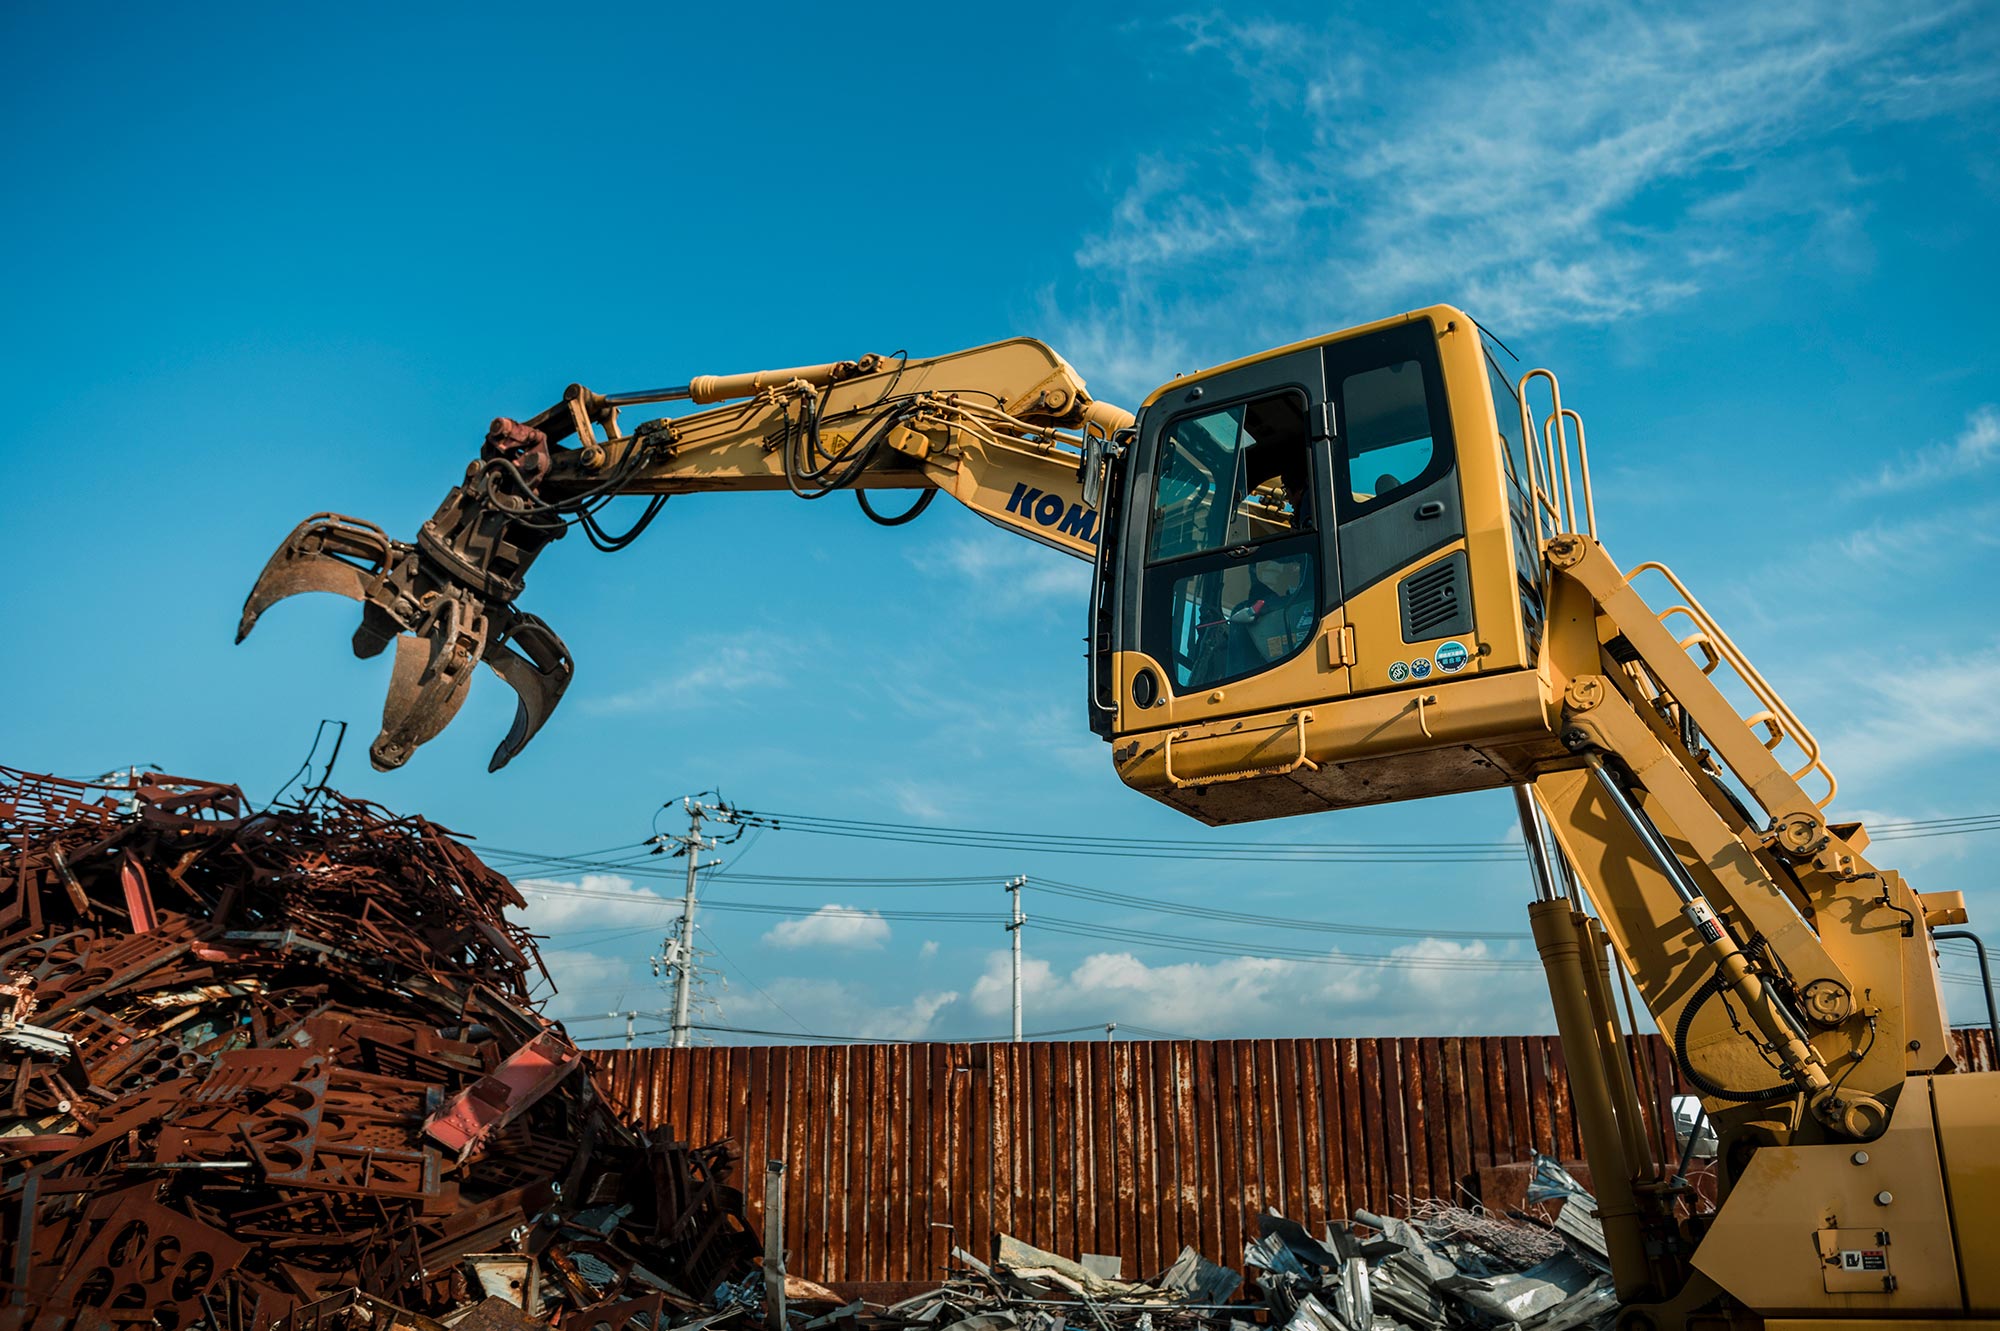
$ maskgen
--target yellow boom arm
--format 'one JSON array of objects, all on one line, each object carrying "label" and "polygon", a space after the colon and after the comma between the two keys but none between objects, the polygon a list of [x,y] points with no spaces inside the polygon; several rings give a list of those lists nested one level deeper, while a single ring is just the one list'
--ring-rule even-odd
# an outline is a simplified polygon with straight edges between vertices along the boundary
[{"label": "yellow boom arm", "polygon": [[[616,549],[633,539],[670,495],[706,491],[788,489],[806,499],[852,489],[873,520],[897,526],[944,491],[994,523],[1083,559],[1095,558],[1099,518],[1084,482],[1099,449],[1134,419],[1128,411],[1091,399],[1081,378],[1045,344],[1020,337],[935,358],[882,357],[726,376],[700,376],[679,387],[607,396],[572,384],[559,403],[524,421],[496,419],[479,456],[412,543],[394,540],[373,524],[326,512],[301,522],[274,554],[246,600],[236,639],[241,642],[271,603],[302,591],[331,591],[362,602],[364,614],[352,646],[364,658],[397,643],[391,685],[370,761],[383,771],[399,766],[454,716],[482,659],[515,689],[520,700],[513,726],[494,753],[490,770],[504,765],[534,736],[559,701],[573,673],[567,650],[545,623],[515,606],[526,571],[544,546],[580,525],[598,548]],[[624,494],[655,497],[632,530],[614,537],[597,522],[602,505]],[[686,400],[709,409],[647,421],[626,434],[619,419],[630,406]],[[869,506],[867,490],[920,491],[914,507],[886,519]]]}]

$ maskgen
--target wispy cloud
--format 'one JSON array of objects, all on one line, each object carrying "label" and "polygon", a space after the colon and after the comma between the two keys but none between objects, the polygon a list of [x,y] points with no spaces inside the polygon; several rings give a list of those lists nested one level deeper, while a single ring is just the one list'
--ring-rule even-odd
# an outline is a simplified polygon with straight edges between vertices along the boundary
[{"label": "wispy cloud", "polygon": [[[1327,963],[1244,954],[1154,965],[1128,952],[1098,952],[1085,957],[1065,974],[1046,960],[1030,956],[1023,963],[1024,1006],[1035,1026],[1115,1021],[1195,1036],[1219,1036],[1249,1031],[1276,1033],[1402,1033],[1415,1029],[1456,1032],[1543,1029],[1551,1025],[1538,976],[1531,972],[1467,968],[1495,958],[1486,943],[1423,938],[1392,950],[1393,964],[1328,952]],[[1011,1009],[1011,958],[994,951],[972,989],[969,1003],[978,1014],[998,1018]]]},{"label": "wispy cloud", "polygon": [[1110,342],[1134,349],[1088,363],[1113,392],[1134,393],[1193,363],[1158,364],[1160,354],[1195,352],[1199,362],[1447,296],[1507,329],[1616,320],[1674,303],[1783,248],[1838,244],[1852,264],[1866,210],[1860,183],[1823,142],[1842,128],[1932,118],[1997,96],[1990,72],[2000,34],[1972,5],[1943,8],[1824,0],[1810,4],[1692,13],[1619,3],[1564,4],[1528,23],[1468,18],[1493,39],[1465,41],[1462,54],[1402,50],[1337,18],[1313,26],[1211,13],[1167,21],[1183,38],[1181,78],[1213,68],[1251,93],[1208,141],[1163,147],[1138,164],[1102,227],[1077,249],[1079,268],[1105,284],[1061,302],[1068,343]]},{"label": "wispy cloud", "polygon": [[576,1020],[581,1017],[598,1017],[610,1012],[658,1010],[665,998],[648,965],[628,957],[577,948],[549,948],[541,956],[556,990],[547,1010],[552,1017],[574,1022],[570,1032],[574,1039],[604,1032],[612,1028]]},{"label": "wispy cloud", "polygon": [[676,902],[640,886],[625,876],[606,874],[584,874],[578,880],[522,879],[515,883],[528,905],[518,918],[529,930],[542,935],[559,935],[580,922],[592,928],[648,925],[661,921]]},{"label": "wispy cloud", "polygon": [[912,781],[898,780],[887,783],[886,790],[898,809],[907,816],[928,821],[936,821],[946,816],[946,810],[935,788]]},{"label": "wispy cloud", "polygon": [[1906,453],[1883,466],[1873,482],[1872,489],[1879,491],[1905,490],[1971,474],[2000,461],[2000,407],[1981,405],[1970,413],[1963,428],[1955,438]]},{"label": "wispy cloud", "polygon": [[813,1034],[896,1041],[935,1038],[938,1021],[959,1001],[960,994],[949,990],[921,992],[903,1003],[882,1004],[870,999],[860,988],[839,980],[783,977],[765,984],[763,993],[732,992],[722,1007],[730,1023],[781,1029],[796,1029]]},{"label": "wispy cloud", "polygon": [[[1875,566],[1897,583],[1906,582],[1910,560],[1950,554],[1963,555],[2000,545],[2000,503],[1992,502],[1936,508],[1912,515],[1879,518],[1832,541],[1835,552],[1854,565]],[[1819,558],[1800,562],[1824,570],[1826,550],[1818,550]]]},{"label": "wispy cloud", "polygon": [[996,530],[949,541],[909,556],[911,563],[927,574],[950,576],[966,582],[987,608],[1014,609],[1055,607],[1064,613],[1079,616],[1088,590],[1088,563]]},{"label": "wispy cloud", "polygon": [[630,714],[674,709],[691,705],[708,705],[784,684],[799,653],[797,645],[777,633],[746,633],[725,637],[711,637],[692,640],[678,654],[680,664],[671,672],[634,687],[584,701],[584,710],[598,714]]},{"label": "wispy cloud", "polygon": [[880,948],[890,939],[892,929],[879,913],[839,904],[827,904],[804,918],[782,920],[764,934],[761,940],[768,945],[785,949],[828,948],[851,950]]},{"label": "wispy cloud", "polygon": [[1826,750],[1845,787],[1861,797],[1880,799],[1895,783],[1896,775],[1964,754],[2000,749],[2000,642],[1968,642],[1966,649],[1943,656],[1904,655],[1885,670],[1875,658],[1849,671],[1841,686],[1846,705],[1843,717],[1827,738]]}]

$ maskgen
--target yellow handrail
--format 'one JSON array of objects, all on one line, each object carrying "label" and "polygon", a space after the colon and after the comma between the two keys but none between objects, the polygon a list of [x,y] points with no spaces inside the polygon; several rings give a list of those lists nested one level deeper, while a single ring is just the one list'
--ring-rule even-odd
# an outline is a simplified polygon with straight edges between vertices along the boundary
[{"label": "yellow handrail", "polygon": [[1165,774],[1171,786],[1181,788],[1219,784],[1267,776],[1282,776],[1303,768],[1318,770],[1318,765],[1307,756],[1306,724],[1313,719],[1312,711],[1306,710],[1295,713],[1289,720],[1295,724],[1299,750],[1297,756],[1287,763],[1275,766],[1241,770],[1207,777],[1181,778],[1172,769],[1172,747],[1176,739],[1191,739],[1191,731],[1184,729],[1167,736],[1164,749]]},{"label": "yellow handrail", "polygon": [[1797,783],[1815,771],[1827,782],[1827,793],[1814,801],[1816,807],[1826,808],[1837,794],[1838,782],[1823,758],[1819,742],[1674,572],[1659,561],[1647,561],[1636,566],[1625,575],[1628,586],[1646,571],[1657,571],[1669,582],[1683,602],[1657,614],[1663,625],[1676,614],[1687,616],[1699,632],[1682,641],[1683,647],[1705,640],[1707,646],[1718,652],[1767,710],[1742,720],[1753,730],[1762,725],[1770,736],[1764,747],[1774,750],[1782,739],[1789,736],[1807,758],[1805,764],[1787,774]]},{"label": "yellow handrail", "polygon": [[[1566,532],[1585,532],[1594,539],[1597,534],[1586,442],[1580,413],[1562,404],[1559,382],[1552,371],[1538,367],[1522,375],[1516,393],[1539,537],[1544,538]],[[1540,377],[1550,385],[1552,411],[1538,429],[1526,397],[1529,382]],[[1569,460],[1569,430],[1575,427],[1578,467],[1573,475]],[[1577,502],[1579,483],[1583,502],[1584,526],[1578,527]]]}]

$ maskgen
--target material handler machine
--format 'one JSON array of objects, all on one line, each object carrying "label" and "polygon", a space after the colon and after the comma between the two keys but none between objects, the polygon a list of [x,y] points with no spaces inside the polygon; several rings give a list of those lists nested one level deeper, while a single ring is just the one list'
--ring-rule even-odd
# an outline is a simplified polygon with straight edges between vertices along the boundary
[{"label": "material handler machine", "polygon": [[[943,491],[997,524],[1091,562],[1087,713],[1125,784],[1212,826],[1504,786],[1514,791],[1533,868],[1532,930],[1549,982],[1626,1327],[1907,1327],[1949,1322],[2000,1328],[2000,1073],[1955,1072],[1932,932],[1966,921],[1958,893],[1920,893],[1870,856],[1863,826],[1828,818],[1836,781],[1815,737],[1672,572],[1657,562],[1621,569],[1599,541],[1583,426],[1547,369],[1509,379],[1464,311],[1439,305],[1175,378],[1130,413],[1093,399],[1074,370],[1045,345],[1023,338],[929,359],[873,357],[607,396],[572,385],[558,404],[525,421],[503,420],[413,544],[337,514],[311,517],[280,546],[247,600],[238,640],[276,599],[304,590],[338,591],[363,603],[356,653],[396,649],[375,766],[394,768],[450,721],[483,660],[520,694],[515,723],[492,759],[504,765],[548,719],[572,674],[567,649],[518,599],[533,559],[576,526],[601,548],[627,544],[674,493],[768,489],[813,498],[851,489],[876,521],[900,525]],[[1610,969],[1613,955],[1668,1038],[1719,1139],[1719,1209],[1695,1216],[1681,1162],[1666,1158],[1626,1054]],[[636,528],[614,536],[598,520],[603,505],[623,494],[652,496]],[[674,400],[704,408],[623,428],[627,408]],[[915,491],[914,506],[885,518],[869,497]]]}]

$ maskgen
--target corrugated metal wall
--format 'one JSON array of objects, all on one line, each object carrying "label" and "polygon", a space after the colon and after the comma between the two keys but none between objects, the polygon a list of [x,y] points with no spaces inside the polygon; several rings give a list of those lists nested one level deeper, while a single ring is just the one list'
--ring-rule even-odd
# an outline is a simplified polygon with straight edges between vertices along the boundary
[{"label": "corrugated metal wall", "polygon": [[[1561,1050],[1554,1036],[1484,1038],[740,1047],[607,1051],[593,1055],[605,1091],[630,1118],[696,1144],[731,1136],[740,1147],[752,1222],[761,1226],[762,1162],[776,1157],[787,1162],[787,1246],[797,1273],[828,1281],[919,1281],[942,1277],[953,1243],[982,1256],[1000,1231],[1062,1254],[1122,1254],[1127,1277],[1158,1273],[1185,1244],[1233,1266],[1258,1213],[1269,1206],[1312,1227],[1358,1208],[1383,1209],[1399,1198],[1447,1196],[1472,1169],[1527,1159],[1532,1149],[1572,1159],[1581,1156]],[[1681,1089],[1663,1039],[1643,1038],[1641,1084]],[[1962,1033],[1971,1065],[1993,1068],[1991,1042],[1982,1033]]]}]

